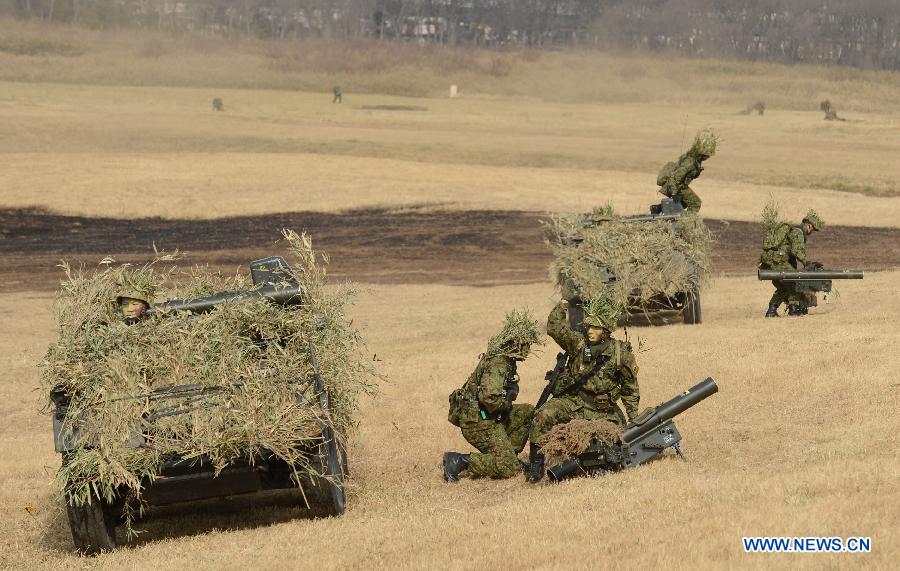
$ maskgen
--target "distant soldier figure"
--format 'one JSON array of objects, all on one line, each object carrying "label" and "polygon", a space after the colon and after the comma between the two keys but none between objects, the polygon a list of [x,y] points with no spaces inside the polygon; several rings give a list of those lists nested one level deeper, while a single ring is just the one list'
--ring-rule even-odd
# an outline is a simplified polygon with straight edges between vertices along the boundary
[{"label": "distant soldier figure", "polygon": [[575,419],[594,420],[608,420],[622,426],[627,420],[617,402],[622,401],[629,420],[637,415],[640,397],[637,378],[638,366],[630,343],[617,340],[611,337],[623,310],[604,300],[592,300],[584,305],[584,318],[578,330],[570,328],[566,319],[569,303],[560,300],[548,317],[547,332],[567,353],[567,361],[552,390],[553,397],[536,411],[530,435],[530,459],[527,479],[534,484],[543,478],[545,458],[538,444],[541,438],[555,426]]},{"label": "distant soldier figure", "polygon": [[517,457],[526,443],[534,409],[531,404],[513,404],[519,394],[517,363],[528,357],[532,344],[541,341],[537,322],[531,319],[527,311],[513,311],[508,314],[503,329],[489,341],[487,349],[480,357],[479,363],[462,388],[456,390],[450,395],[449,422],[461,428],[463,437],[480,452],[469,454],[448,452],[443,455],[444,480],[457,483],[461,472],[466,470],[473,477],[509,478],[521,473],[522,467]]},{"label": "distant soldier figure", "polygon": [[705,130],[698,133],[690,149],[679,157],[677,161],[667,163],[661,170],[658,176],[657,183],[660,187],[659,192],[680,202],[685,209],[692,212],[699,212],[701,205],[701,200],[689,185],[694,180],[699,177],[703,169],[702,163],[715,154],[718,141],[718,137],[710,130]]},{"label": "distant soldier figure", "polygon": [[[758,268],[773,270],[804,270],[807,262],[806,249],[806,241],[811,232],[822,230],[824,223],[814,210],[809,210],[800,225],[794,226],[787,223],[780,223],[770,229],[764,241],[763,252],[758,263]],[[775,291],[770,299],[765,317],[779,317],[777,310],[783,302],[788,306],[787,315],[794,316],[802,316],[807,312],[800,293],[796,292],[790,284],[780,280],[772,280]]]},{"label": "distant soldier figure", "polygon": [[748,107],[737,113],[743,115],[749,115],[755,112],[760,116],[764,115],[765,109],[766,107],[764,101],[758,101],[753,105]]},{"label": "distant soldier figure", "polygon": [[340,86],[334,86],[333,89],[333,99],[332,103],[338,103],[338,104],[342,103],[342,91]]},{"label": "distant soldier figure", "polygon": [[212,106],[214,111],[222,111],[224,110],[224,106],[223,102],[221,98],[214,98],[212,102]]},{"label": "distant soldier figure", "polygon": [[829,100],[825,100],[820,103],[820,110],[825,113],[824,120],[835,121],[844,121],[846,120],[837,116],[836,110],[832,104]]}]

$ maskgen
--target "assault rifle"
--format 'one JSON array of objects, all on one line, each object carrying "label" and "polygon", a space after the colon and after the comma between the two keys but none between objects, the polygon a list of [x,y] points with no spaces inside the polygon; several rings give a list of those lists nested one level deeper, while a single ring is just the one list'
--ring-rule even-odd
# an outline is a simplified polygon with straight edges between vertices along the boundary
[{"label": "assault rifle", "polygon": [[548,382],[539,398],[535,407],[537,409],[544,405],[551,395],[558,378],[566,364],[567,358],[567,354],[563,352],[559,352],[556,357],[556,363],[553,369],[546,372],[545,375],[545,380]]},{"label": "assault rifle", "polygon": [[817,292],[823,292],[823,299],[827,304],[832,290],[832,280],[853,279],[864,279],[864,270],[832,270],[824,269],[821,264],[811,262],[806,265],[805,269],[801,271],[770,270],[758,269],[758,277],[759,281],[779,281],[786,282],[792,285],[795,292],[801,294],[805,307],[817,307]]},{"label": "assault rifle", "polygon": [[664,403],[645,410],[628,424],[615,442],[611,444],[597,438],[593,439],[587,451],[574,458],[570,458],[550,468],[547,473],[551,481],[557,482],[570,477],[581,475],[603,475],[640,465],[662,455],[666,449],[672,448],[682,459],[686,459],[681,449],[681,436],[674,424],[673,418],[719,391],[715,381],[710,376],[687,391]]}]

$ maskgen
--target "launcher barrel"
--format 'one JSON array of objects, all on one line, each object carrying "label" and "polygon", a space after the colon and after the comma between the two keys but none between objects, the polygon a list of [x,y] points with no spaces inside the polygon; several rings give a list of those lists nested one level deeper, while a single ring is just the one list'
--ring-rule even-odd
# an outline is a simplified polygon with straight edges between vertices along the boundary
[{"label": "launcher barrel", "polygon": [[277,287],[269,285],[255,290],[244,290],[228,292],[222,292],[206,297],[190,299],[177,299],[155,304],[146,310],[145,314],[149,316],[161,312],[180,312],[203,313],[211,311],[218,305],[231,302],[244,302],[263,298],[279,305],[299,305],[302,301],[302,287],[298,285],[291,285],[284,287]]},{"label": "launcher barrel", "polygon": [[664,423],[704,400],[719,390],[713,378],[708,377],[690,389],[670,400],[657,406],[652,416],[639,424],[630,423],[621,434],[621,439],[624,444],[629,444]]},{"label": "launcher barrel", "polygon": [[806,271],[764,270],[759,268],[758,273],[758,279],[762,281],[776,280],[791,281],[834,280],[837,279],[864,279],[864,270],[828,270]]}]

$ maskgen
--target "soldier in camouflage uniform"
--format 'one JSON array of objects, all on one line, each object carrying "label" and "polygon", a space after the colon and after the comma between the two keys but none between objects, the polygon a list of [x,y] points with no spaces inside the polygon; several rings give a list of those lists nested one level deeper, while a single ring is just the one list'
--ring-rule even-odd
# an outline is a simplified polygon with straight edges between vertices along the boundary
[{"label": "soldier in camouflage uniform", "polygon": [[674,162],[667,163],[661,170],[658,176],[657,183],[660,188],[659,192],[680,202],[685,209],[692,212],[699,212],[701,205],[701,198],[688,186],[692,181],[699,177],[703,169],[702,163],[715,154],[718,141],[718,137],[710,130],[704,130],[697,134],[691,148]]},{"label": "soldier in camouflage uniform", "polygon": [[142,319],[144,313],[149,307],[149,302],[146,300],[151,297],[148,292],[131,287],[121,290],[116,298],[116,310],[118,315],[128,323],[132,323]]},{"label": "soldier in camouflage uniform", "polygon": [[[770,229],[764,242],[764,249],[757,266],[762,269],[775,270],[804,270],[807,261],[806,250],[806,241],[811,232],[822,230],[824,223],[814,210],[809,210],[800,225],[794,226],[787,223],[777,224]],[[775,291],[770,299],[765,317],[779,317],[777,310],[783,302],[788,306],[787,314],[791,316],[803,316],[807,311],[802,301],[801,294],[795,291],[791,283],[773,279]]]},{"label": "soldier in camouflage uniform", "polygon": [[463,437],[480,452],[469,454],[446,452],[443,457],[444,479],[449,482],[457,482],[461,472],[466,470],[473,477],[509,478],[519,474],[522,468],[517,456],[526,443],[534,409],[531,404],[513,404],[519,394],[517,362],[526,359],[533,344],[541,341],[536,322],[531,319],[527,311],[513,311],[507,315],[503,329],[489,341],[487,350],[480,357],[479,363],[462,388],[455,390],[449,397],[450,404],[448,421],[461,428]]},{"label": "soldier in camouflage uniform", "polygon": [[616,328],[622,309],[606,301],[592,300],[584,305],[584,316],[580,330],[571,329],[567,322],[568,302],[560,301],[548,316],[547,332],[565,351],[568,357],[564,368],[552,389],[553,398],[536,411],[530,435],[530,458],[528,480],[534,484],[543,478],[545,458],[538,445],[541,438],[555,426],[575,419],[594,420],[606,419],[621,426],[627,421],[617,402],[622,402],[629,419],[637,415],[640,397],[637,378],[638,368],[630,343],[613,339],[611,334]]}]

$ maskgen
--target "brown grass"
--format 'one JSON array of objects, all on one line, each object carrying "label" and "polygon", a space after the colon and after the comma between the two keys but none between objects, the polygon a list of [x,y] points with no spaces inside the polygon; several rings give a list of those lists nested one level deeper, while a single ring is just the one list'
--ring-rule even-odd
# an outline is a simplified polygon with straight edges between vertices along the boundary
[{"label": "brown grass", "polygon": [[[496,568],[605,566],[625,554],[634,568],[694,566],[701,568],[846,567],[890,568],[900,554],[895,508],[900,499],[896,445],[900,332],[892,316],[900,312],[900,274],[885,272],[842,287],[842,299],[802,320],[762,320],[769,288],[749,277],[721,279],[704,294],[704,325],[629,330],[644,339],[647,350],[638,354],[643,405],[657,404],[711,374],[722,391],[683,415],[679,422],[690,463],[667,459],[600,480],[581,479],[556,486],[529,487],[522,479],[444,484],[438,471],[441,451],[468,448],[458,431],[445,421],[446,395],[466,377],[496,324],[510,305],[526,303],[542,313],[551,309],[550,286],[479,288],[428,286],[375,287],[354,312],[391,381],[380,400],[363,404],[360,432],[352,451],[353,486],[347,514],[342,519],[311,521],[280,503],[246,499],[204,504],[201,513],[173,509],[147,522],[148,536],[134,547],[86,561],[72,555],[68,529],[48,483],[58,460],[50,445],[50,420],[35,413],[43,396],[30,390],[38,383],[34,363],[54,336],[48,295],[0,295],[0,310],[6,324],[0,333],[0,430],[2,487],[0,491],[0,567],[61,569],[75,566],[177,569],[187,560],[196,568],[290,565],[321,568],[470,568],[474,551],[483,565]],[[870,555],[745,555],[741,547],[742,535],[862,535],[874,538]],[[534,402],[555,352],[550,347],[522,365],[522,400]],[[791,339],[792,354],[784,350],[784,339]]]},{"label": "brown grass", "polygon": [[[330,210],[378,205],[441,203],[468,208],[515,208],[546,211],[585,210],[609,200],[621,212],[642,211],[659,198],[655,185],[657,169],[680,153],[682,132],[713,124],[724,136],[720,151],[693,186],[703,199],[705,217],[753,220],[771,192],[791,217],[799,216],[813,204],[832,223],[891,226],[899,224],[891,209],[900,185],[900,139],[891,114],[869,114],[862,123],[825,124],[815,112],[772,111],[763,117],[741,117],[722,107],[667,107],[649,104],[554,104],[519,98],[428,99],[425,113],[359,110],[363,105],[422,104],[423,100],[347,93],[344,105],[331,105],[331,94],[254,90],[144,88],[5,83],[0,101],[0,206],[42,205],[69,213],[116,216],[134,215],[133,203],[139,202],[141,215],[204,217],[292,210]],[[867,191],[869,196],[833,190],[842,181]],[[212,97],[224,98],[225,113],[212,112]]]}]

